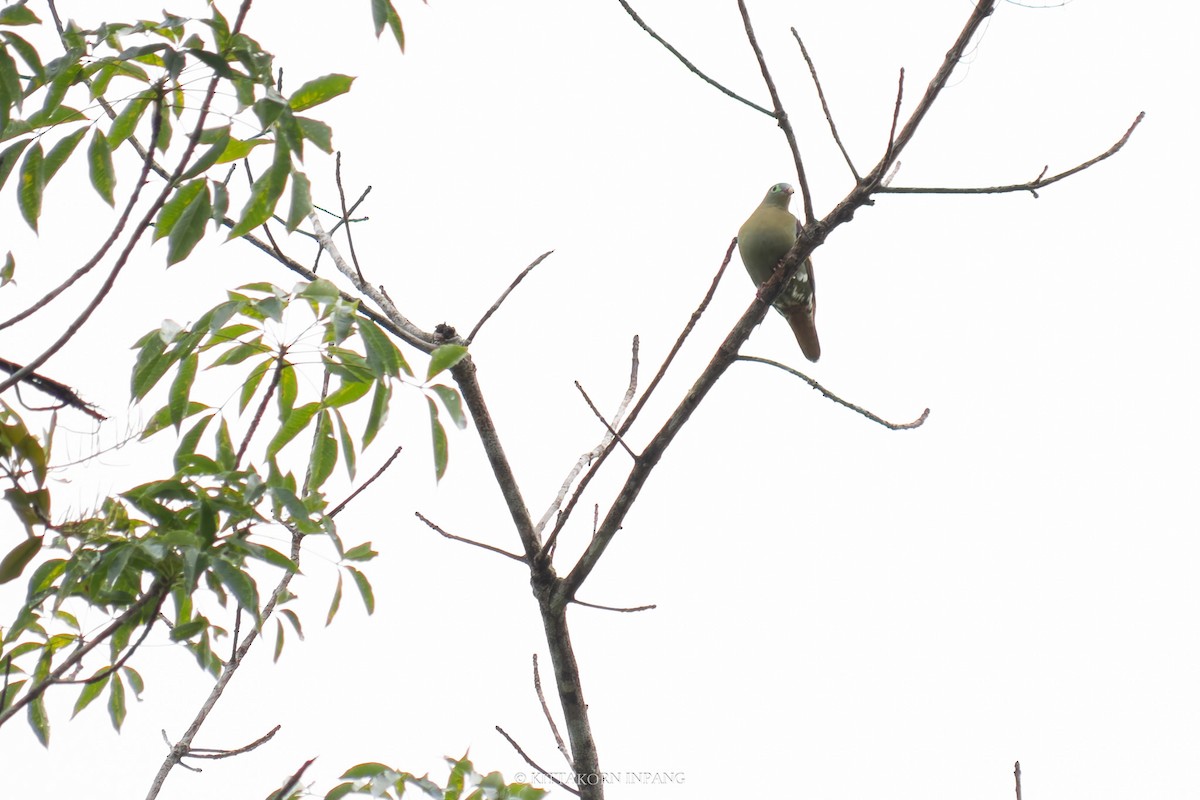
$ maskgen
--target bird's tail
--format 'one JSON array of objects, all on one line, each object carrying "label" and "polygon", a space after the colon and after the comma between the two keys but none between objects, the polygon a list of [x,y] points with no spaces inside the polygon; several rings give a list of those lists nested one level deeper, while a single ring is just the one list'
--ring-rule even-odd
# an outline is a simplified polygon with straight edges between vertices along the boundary
[{"label": "bird's tail", "polygon": [[811,362],[817,362],[821,353],[820,345],[815,325],[815,319],[810,309],[804,305],[790,307],[784,314],[793,332],[804,355]]}]

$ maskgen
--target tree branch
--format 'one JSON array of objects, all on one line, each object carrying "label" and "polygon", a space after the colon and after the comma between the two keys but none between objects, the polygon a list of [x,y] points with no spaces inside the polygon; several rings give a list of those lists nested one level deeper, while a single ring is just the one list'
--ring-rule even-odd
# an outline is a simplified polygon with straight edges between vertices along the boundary
[{"label": "tree branch", "polygon": [[801,192],[806,224],[811,224],[815,218],[811,194],[802,160],[793,128],[783,107],[763,54],[758,44],[744,0],[738,0],[738,5],[744,24],[748,40],[754,52],[771,97],[774,108],[773,113],[789,144],[797,171],[798,182]]},{"label": "tree branch", "polygon": [[768,359],[752,356],[738,355],[737,360],[749,362],[756,362],[776,367],[797,377],[804,381],[828,399],[853,411],[891,430],[913,429],[921,426],[930,414],[930,409],[926,408],[916,420],[906,423],[892,423],[859,406],[849,402],[832,393],[815,380],[800,372],[781,363]]},{"label": "tree branch", "polygon": [[709,84],[728,96],[756,110],[769,116],[775,116],[771,111],[737,94],[711,78],[702,72],[676,49],[649,27],[625,0],[617,0],[634,21],[656,41],[662,45],[692,72]]},{"label": "tree branch", "polygon": [[1038,190],[1078,173],[1116,154],[1127,143],[1137,126],[1141,123],[1145,116],[1145,111],[1139,113],[1132,124],[1117,142],[1101,154],[1072,168],[1049,177],[1044,177],[1049,168],[1043,168],[1042,173],[1035,179],[1026,183],[987,187],[891,187],[883,184],[875,190],[880,193],[915,194],[986,194],[1028,191],[1036,198]]}]

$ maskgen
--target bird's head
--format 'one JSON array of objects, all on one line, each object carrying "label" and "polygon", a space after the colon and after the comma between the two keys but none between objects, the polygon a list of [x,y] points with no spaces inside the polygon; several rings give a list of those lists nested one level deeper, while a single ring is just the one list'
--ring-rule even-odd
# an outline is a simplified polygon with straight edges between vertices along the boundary
[{"label": "bird's head", "polygon": [[787,183],[779,183],[772,186],[768,191],[764,199],[764,203],[768,203],[786,209],[794,192],[793,187]]}]

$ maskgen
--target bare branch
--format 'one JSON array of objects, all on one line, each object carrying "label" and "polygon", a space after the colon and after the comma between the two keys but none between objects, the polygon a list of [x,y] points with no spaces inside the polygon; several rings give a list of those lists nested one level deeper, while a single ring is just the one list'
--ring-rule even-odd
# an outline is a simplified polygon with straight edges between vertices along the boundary
[{"label": "bare branch", "polygon": [[856,182],[860,181],[861,179],[841,139],[836,126],[834,122],[813,62],[804,44],[795,27],[791,31],[799,46],[803,57],[806,61],[833,138],[844,158],[850,171]]},{"label": "bare branch", "polygon": [[[581,455],[562,483],[556,497],[537,524],[536,529],[539,533],[544,530],[550,519],[561,507],[574,482],[585,466],[589,465],[604,452],[613,439],[612,435],[606,433],[597,446],[590,451]],[[618,425],[625,414],[636,392],[639,368],[639,360],[640,338],[636,334],[632,341],[631,371],[629,383],[616,412],[613,417],[613,425]],[[549,557],[557,536],[552,536],[546,543],[542,551],[542,557]]]},{"label": "bare branch", "polygon": [[1015,790],[1016,800],[1022,800],[1021,777],[1020,761],[1016,761],[1014,765]]},{"label": "bare branch", "polygon": [[338,270],[349,279],[354,287],[378,305],[395,325],[404,331],[403,338],[426,352],[430,352],[440,343],[433,341],[429,334],[419,328],[398,311],[394,304],[377,287],[359,277],[356,270],[345,261],[336,245],[325,231],[315,211],[310,211],[308,218],[315,234],[322,247],[333,259]]},{"label": "bare branch", "polygon": [[582,606],[595,609],[609,611],[624,613],[633,613],[656,609],[658,605],[652,604],[636,607],[614,607],[590,603],[576,599],[572,603]]},{"label": "bare branch", "polygon": [[671,53],[684,64],[687,69],[726,95],[756,110],[769,116],[775,116],[772,112],[761,106],[733,92],[709,77],[702,72],[676,49],[667,42],[647,25],[625,0],[617,0],[634,21],[656,41],[662,45]]},{"label": "bare branch", "polygon": [[232,750],[205,748],[191,748],[186,756],[192,758],[218,760],[242,754],[253,750],[270,740],[281,729],[281,725],[277,725],[265,734],[249,744]]},{"label": "bare branch", "polygon": [[550,250],[542,254],[526,267],[510,284],[507,288],[479,320],[464,340],[468,343],[472,342],[482,326],[495,312],[508,296],[525,277],[554,251]]},{"label": "bare branch", "polygon": [[436,532],[446,538],[475,546],[507,557],[521,563],[527,563],[527,559],[521,556],[491,545],[474,540],[452,534],[446,531],[419,512],[415,512],[415,516]]},{"label": "bare branch", "polygon": [[637,456],[628,446],[620,436],[607,421],[597,408],[591,399],[578,381],[575,381],[574,384],[595,416],[602,422],[607,430],[626,451],[630,456],[636,460]]},{"label": "bare branch", "polygon": [[832,393],[815,380],[800,372],[781,363],[768,359],[751,356],[739,355],[736,360],[761,363],[778,368],[801,379],[828,399],[853,411],[891,430],[904,430],[920,427],[928,417],[931,410],[927,407],[916,420],[906,423],[892,423],[859,406],[849,402]]},{"label": "bare branch", "polygon": [[[55,399],[63,406],[67,406],[77,409],[99,421],[104,421],[108,418],[96,411],[94,405],[81,399],[75,391],[68,386],[55,380],[34,372],[27,372],[21,380]],[[24,368],[21,365],[0,357],[0,370],[13,375]]]},{"label": "bare branch", "polygon": [[559,750],[569,767],[572,767],[570,755],[554,720],[547,703],[542,688],[538,660],[538,656],[535,652],[532,657],[533,673],[535,690],[545,717],[555,739]]},{"label": "bare branch", "polygon": [[1145,112],[1141,112],[1120,139],[1104,152],[1097,156],[1072,168],[1049,177],[1044,177],[1048,169],[1044,167],[1038,177],[1026,183],[989,187],[894,187],[883,185],[877,187],[876,192],[904,194],[986,194],[1028,191],[1036,198],[1038,190],[1078,173],[1116,154],[1127,143],[1135,129],[1145,117]]},{"label": "bare branch", "polygon": [[895,137],[903,96],[905,72],[904,68],[902,67],[899,74],[897,95],[894,108],[888,142],[885,152],[884,163],[889,166],[892,160],[895,142]]},{"label": "bare branch", "polygon": [[328,514],[329,517],[334,517],[343,510],[346,506],[380,477],[384,474],[401,452],[403,447],[398,445],[393,452],[384,463],[375,473],[356,489],[332,510]]},{"label": "bare branch", "polygon": [[495,728],[510,744],[526,762],[529,766],[563,789],[574,795],[579,796],[580,792],[575,788],[565,783],[532,760],[519,745],[504,729],[497,725]]},{"label": "bare branch", "polygon": [[783,107],[763,54],[758,44],[744,0],[738,0],[739,9],[743,19],[746,33],[750,44],[754,52],[771,97],[774,108],[774,115],[787,140],[793,156],[797,172],[798,182],[801,192],[805,216],[805,225],[810,224],[816,219],[806,175],[793,128]]},{"label": "bare branch", "polygon": [[343,185],[341,172],[342,160],[342,154],[340,150],[336,152],[335,169],[335,177],[342,213],[340,223],[345,225],[347,239],[354,267],[360,281],[365,281],[356,253],[349,223],[349,211],[346,204],[346,197]]},{"label": "bare branch", "polygon": [[[657,387],[688,336],[699,320],[711,301],[729,263],[736,244],[736,237],[731,242],[705,296],[688,321],[654,377],[628,416],[618,429],[618,433],[623,435],[628,432],[644,406]],[[548,541],[548,545],[554,541],[565,524],[587,485],[611,452],[613,443],[611,441],[593,462],[589,470],[581,480],[574,493],[556,522]]]}]

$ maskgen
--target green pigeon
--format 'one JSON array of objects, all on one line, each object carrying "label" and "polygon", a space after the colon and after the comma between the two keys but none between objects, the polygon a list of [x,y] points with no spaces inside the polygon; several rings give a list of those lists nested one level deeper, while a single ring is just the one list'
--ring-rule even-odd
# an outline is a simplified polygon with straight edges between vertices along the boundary
[{"label": "green pigeon", "polygon": [[[770,188],[761,203],[740,228],[738,234],[738,247],[749,276],[756,286],[761,286],[772,274],[796,241],[800,227],[796,217],[787,209],[795,189],[787,183],[779,183]],[[789,281],[773,304],[775,309],[786,318],[806,358],[815,363],[820,357],[820,346],[815,325],[815,279],[811,259],[806,259]]]}]

